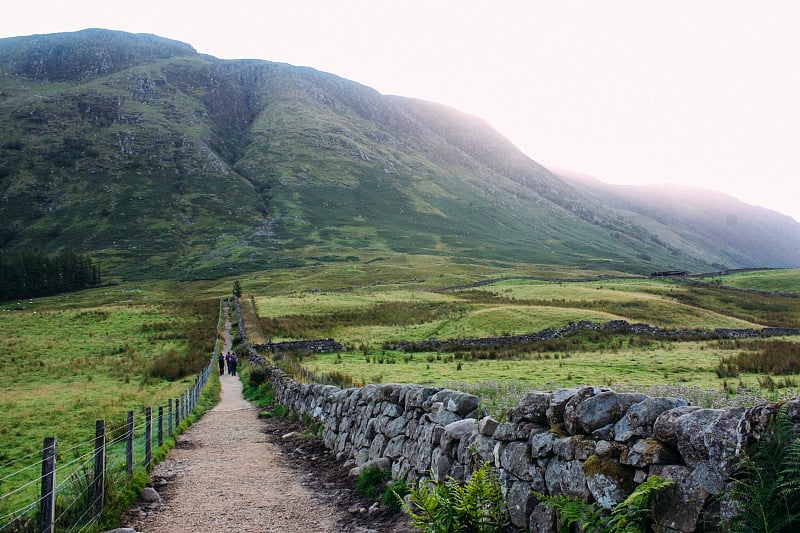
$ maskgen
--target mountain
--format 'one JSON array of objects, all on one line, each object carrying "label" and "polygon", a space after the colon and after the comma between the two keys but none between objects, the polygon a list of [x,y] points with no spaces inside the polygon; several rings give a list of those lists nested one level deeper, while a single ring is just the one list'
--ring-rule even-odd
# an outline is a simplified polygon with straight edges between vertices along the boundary
[{"label": "mountain", "polygon": [[765,208],[749,205],[728,195],[700,188],[670,185],[625,186],[605,183],[596,178],[569,171],[556,171],[557,175],[580,190],[588,197],[630,221],[645,228],[669,244],[716,266],[735,265],[741,268],[770,266],[775,267],[797,267],[800,263],[800,224],[790,217]]},{"label": "mountain", "polygon": [[[724,266],[738,267],[755,258],[705,250],[720,246],[712,241],[668,240],[660,229],[603,203],[596,194],[566,182],[529,158],[484,121],[439,104],[381,94],[370,88],[318,70],[259,60],[223,60],[197,53],[190,45],[154,36],[93,29],[80,32],[0,39],[0,252],[12,254],[31,249],[45,253],[68,250],[94,256],[106,278],[200,278],[329,260],[356,260],[393,252],[449,255],[461,260],[518,261],[640,272],[671,269],[708,270],[712,262],[730,255]],[[789,263],[794,259],[779,253],[761,266]]]}]

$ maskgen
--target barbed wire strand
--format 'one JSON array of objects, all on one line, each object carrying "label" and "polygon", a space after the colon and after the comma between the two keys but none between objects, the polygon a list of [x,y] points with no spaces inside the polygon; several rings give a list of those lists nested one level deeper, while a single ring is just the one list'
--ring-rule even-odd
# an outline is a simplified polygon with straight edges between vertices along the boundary
[{"label": "barbed wire strand", "polygon": [[[87,485],[83,490],[74,495],[71,502],[65,507],[62,510],[58,517],[57,516],[54,523],[59,524],[67,512],[82,501],[81,496],[93,488],[91,485]],[[85,509],[81,516],[73,523],[79,523],[82,518],[86,515],[87,510]]]},{"label": "barbed wire strand", "polygon": [[0,483],[15,476],[20,473],[30,469],[41,465],[43,461],[41,460],[36,463],[34,463],[18,470],[1,478],[0,479]]},{"label": "barbed wire strand", "polygon": [[0,531],[4,530],[6,527],[14,525],[17,519],[36,509],[41,500],[41,498],[31,503],[30,503],[24,507],[18,509],[1,517],[0,518],[0,523],[5,520],[12,517],[14,518],[10,521],[5,523],[4,525],[0,526]]},{"label": "barbed wire strand", "polygon": [[32,485],[40,482],[40,478],[38,477],[30,481],[5,494],[0,495],[0,500],[7,498],[19,492]]},{"label": "barbed wire strand", "polygon": [[[85,469],[86,465],[90,464],[93,460],[93,458],[84,462],[77,468],[76,468],[69,473],[62,477],[65,478],[57,485],[56,489],[59,490],[65,485],[71,481],[76,475],[81,475],[88,472]],[[71,465],[67,464],[68,465],[61,465],[61,469]]]},{"label": "barbed wire strand", "polygon": [[0,465],[0,469],[6,468],[7,467],[17,462],[19,462],[25,459],[39,455],[41,455],[41,450],[36,451],[18,458],[12,460],[2,465]]},{"label": "barbed wire strand", "polygon": [[[91,518],[93,519],[87,521],[77,532],[78,533],[85,531],[90,527],[96,523],[99,522],[99,516],[95,516]],[[72,527],[69,531],[71,532],[76,530]],[[85,512],[84,515],[85,517]]]}]

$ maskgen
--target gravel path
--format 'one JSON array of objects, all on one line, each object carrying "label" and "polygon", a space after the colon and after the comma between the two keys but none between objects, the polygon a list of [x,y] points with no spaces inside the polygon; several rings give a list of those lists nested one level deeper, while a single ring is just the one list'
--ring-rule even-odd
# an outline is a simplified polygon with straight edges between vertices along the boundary
[{"label": "gravel path", "polygon": [[[177,445],[154,470],[150,480],[161,496],[162,504],[149,506],[142,503],[134,510],[127,526],[144,533],[211,532],[307,533],[339,531],[336,526],[339,512],[336,507],[322,501],[307,487],[303,486],[301,474],[287,465],[280,448],[268,440],[264,422],[258,418],[258,410],[242,398],[242,382],[238,376],[221,375],[221,402],[179,437]],[[230,340],[226,338],[224,352],[230,348]]]},{"label": "gravel path", "polygon": [[[414,533],[408,517],[402,514],[394,515],[366,509],[371,506],[354,493],[352,480],[348,478],[348,470],[318,439],[303,437],[301,423],[280,417],[258,418],[259,410],[243,399],[239,376],[221,375],[221,401],[178,438],[177,445],[151,474],[151,483],[161,497],[160,504],[140,502],[127,513],[126,527],[142,533],[221,532],[298,533]],[[225,321],[223,353],[231,349],[230,321]]]},{"label": "gravel path", "polygon": [[336,531],[337,510],[319,501],[309,489],[303,486],[297,474],[283,464],[280,449],[269,442],[254,408],[241,397],[242,386],[237,376],[223,375],[222,380],[222,399],[219,405],[191,427],[179,439],[178,445],[154,471],[152,479],[163,500],[161,505],[151,512],[140,511],[129,527],[145,533],[204,532],[237,532],[288,533]]}]

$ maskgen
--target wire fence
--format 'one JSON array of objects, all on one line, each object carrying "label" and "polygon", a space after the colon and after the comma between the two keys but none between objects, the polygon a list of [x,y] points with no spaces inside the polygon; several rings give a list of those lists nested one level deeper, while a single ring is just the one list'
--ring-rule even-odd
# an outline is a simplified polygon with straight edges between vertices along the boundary
[{"label": "wire fence", "polygon": [[[218,322],[217,338],[210,362],[198,375],[194,383],[179,396],[156,408],[146,407],[138,412],[128,411],[125,421],[107,428],[104,420],[96,420],[96,431],[93,437],[67,447],[59,446],[56,437],[45,438],[40,452],[34,452],[0,465],[0,470],[5,472],[20,464],[17,469],[0,476],[0,533],[57,532],[84,532],[97,531],[104,507],[105,498],[111,486],[118,492],[126,490],[138,471],[149,472],[153,466],[153,452],[163,449],[166,441],[181,431],[181,425],[195,410],[201,394],[211,375],[218,352],[223,348],[218,335],[222,329]],[[220,324],[227,299],[220,299]]]}]

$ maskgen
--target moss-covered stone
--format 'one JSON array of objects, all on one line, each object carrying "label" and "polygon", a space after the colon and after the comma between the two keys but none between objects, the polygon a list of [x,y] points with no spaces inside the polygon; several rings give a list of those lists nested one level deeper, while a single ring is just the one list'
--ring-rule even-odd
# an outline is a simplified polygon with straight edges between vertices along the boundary
[{"label": "moss-covered stone", "polygon": [[607,509],[611,509],[617,504],[625,499],[635,488],[634,476],[636,470],[606,457],[601,457],[597,455],[593,455],[584,462],[583,468],[589,490],[599,505]]}]

